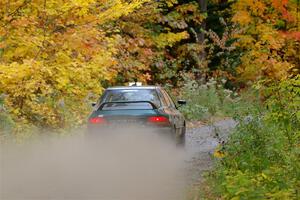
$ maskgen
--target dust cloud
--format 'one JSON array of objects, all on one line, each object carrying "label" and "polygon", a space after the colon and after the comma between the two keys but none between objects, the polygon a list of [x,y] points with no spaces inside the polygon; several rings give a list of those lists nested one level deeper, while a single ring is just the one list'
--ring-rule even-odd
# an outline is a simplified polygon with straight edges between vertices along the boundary
[{"label": "dust cloud", "polygon": [[6,145],[1,147],[0,160],[0,200],[61,200],[65,199],[76,200],[183,200],[186,186],[184,161],[185,155],[183,148],[176,146],[174,141],[160,134],[137,130],[123,130],[122,132],[110,133],[102,133],[88,137],[84,135],[61,138],[44,138],[31,144],[19,145]]}]

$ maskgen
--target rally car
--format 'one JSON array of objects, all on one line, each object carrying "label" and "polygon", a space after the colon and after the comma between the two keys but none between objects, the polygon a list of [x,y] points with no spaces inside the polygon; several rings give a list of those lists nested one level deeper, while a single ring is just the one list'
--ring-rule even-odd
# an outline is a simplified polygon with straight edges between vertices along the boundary
[{"label": "rally car", "polygon": [[88,119],[88,130],[99,135],[104,129],[108,129],[112,130],[116,128],[128,127],[132,125],[136,127],[149,128],[158,132],[167,133],[171,133],[177,141],[184,141],[186,129],[186,122],[184,117],[177,108],[187,103],[185,100],[178,100],[176,105],[173,101],[169,94],[162,87],[156,86],[137,86],[134,83],[134,86],[127,86],[111,87],[106,89],[100,98],[97,103],[93,103],[93,110]]}]

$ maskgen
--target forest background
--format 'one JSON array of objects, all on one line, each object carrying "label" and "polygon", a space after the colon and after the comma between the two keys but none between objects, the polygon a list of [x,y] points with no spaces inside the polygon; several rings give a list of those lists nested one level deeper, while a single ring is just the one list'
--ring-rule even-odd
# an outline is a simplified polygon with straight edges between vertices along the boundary
[{"label": "forest background", "polygon": [[[207,120],[207,116],[226,115],[241,121],[227,144],[222,146],[219,154],[219,163],[207,180],[211,180],[209,191],[206,198],[242,199],[249,196],[253,199],[290,199],[299,197],[300,179],[300,139],[300,100],[300,82],[299,78],[300,62],[300,27],[299,0],[163,0],[157,1],[141,0],[0,0],[0,140],[12,139],[19,142],[29,138],[43,130],[62,132],[85,124],[91,102],[97,100],[104,88],[113,85],[123,85],[136,79],[146,84],[160,84],[170,89],[172,93],[190,100],[191,104],[182,110],[189,120]],[[244,116],[250,116],[250,122],[244,122]]]}]

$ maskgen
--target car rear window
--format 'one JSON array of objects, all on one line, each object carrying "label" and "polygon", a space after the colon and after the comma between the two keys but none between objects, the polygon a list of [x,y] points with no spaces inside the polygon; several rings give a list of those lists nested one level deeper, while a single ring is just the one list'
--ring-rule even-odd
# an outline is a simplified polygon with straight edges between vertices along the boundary
[{"label": "car rear window", "polygon": [[[122,102],[131,101],[129,102],[136,101],[149,101],[153,103],[159,107],[160,105],[160,101],[157,93],[155,89],[121,89],[119,90],[109,90],[107,91],[103,102]],[[138,103],[113,103],[105,104],[102,109],[105,110],[126,109],[153,109],[152,105],[149,103],[140,102]]]},{"label": "car rear window", "polygon": [[102,110],[129,110],[127,109],[133,110],[137,109],[138,111],[139,109],[148,110],[153,109],[152,105],[148,103],[109,103],[105,104],[102,108]]}]

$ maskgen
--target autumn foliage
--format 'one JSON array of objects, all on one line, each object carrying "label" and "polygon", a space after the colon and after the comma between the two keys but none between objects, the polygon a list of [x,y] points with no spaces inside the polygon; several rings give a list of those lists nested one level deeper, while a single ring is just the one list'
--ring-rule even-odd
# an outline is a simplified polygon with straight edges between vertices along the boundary
[{"label": "autumn foliage", "polygon": [[[137,79],[145,83],[181,86],[186,77],[204,82],[214,77],[218,80],[227,80],[226,87],[238,89],[250,86],[257,81],[271,82],[275,80],[282,80],[299,73],[299,44],[300,40],[299,19],[299,6],[297,0],[252,0],[222,1],[216,0],[208,2],[207,12],[203,12],[200,1],[188,0],[184,1],[174,0],[155,1],[143,0],[126,1],[122,0],[16,0],[16,1],[0,1],[0,92],[6,112],[19,124],[28,124],[45,128],[64,128],[84,123],[89,109],[88,104],[96,99],[106,86],[125,83]],[[205,40],[201,41],[201,34],[205,34]],[[202,28],[204,21],[206,30]]]},{"label": "autumn foliage", "polygon": [[67,127],[69,121],[80,123],[85,119],[83,115],[85,104],[91,94],[100,94],[103,88],[101,83],[105,81],[111,81],[117,72],[113,67],[117,65],[116,55],[119,38],[114,35],[108,36],[108,31],[101,27],[107,23],[131,12],[140,7],[144,1],[134,1],[130,3],[119,1],[101,1],[93,0],[85,1],[36,0],[32,1],[21,0],[11,2],[1,1],[0,6],[1,20],[0,39],[1,43],[0,56],[0,91],[6,95],[6,104],[18,121],[44,127],[59,128]]},{"label": "autumn foliage", "polygon": [[238,40],[236,45],[245,53],[241,57],[241,64],[237,70],[241,76],[240,79],[254,81],[266,78],[279,80],[287,78],[291,74],[299,73],[300,56],[299,51],[299,36],[300,32],[299,27],[300,15],[298,14],[299,6],[296,1],[280,0],[264,1],[242,0],[236,2],[233,6],[234,15],[232,21],[239,24],[243,31],[235,36]]}]

